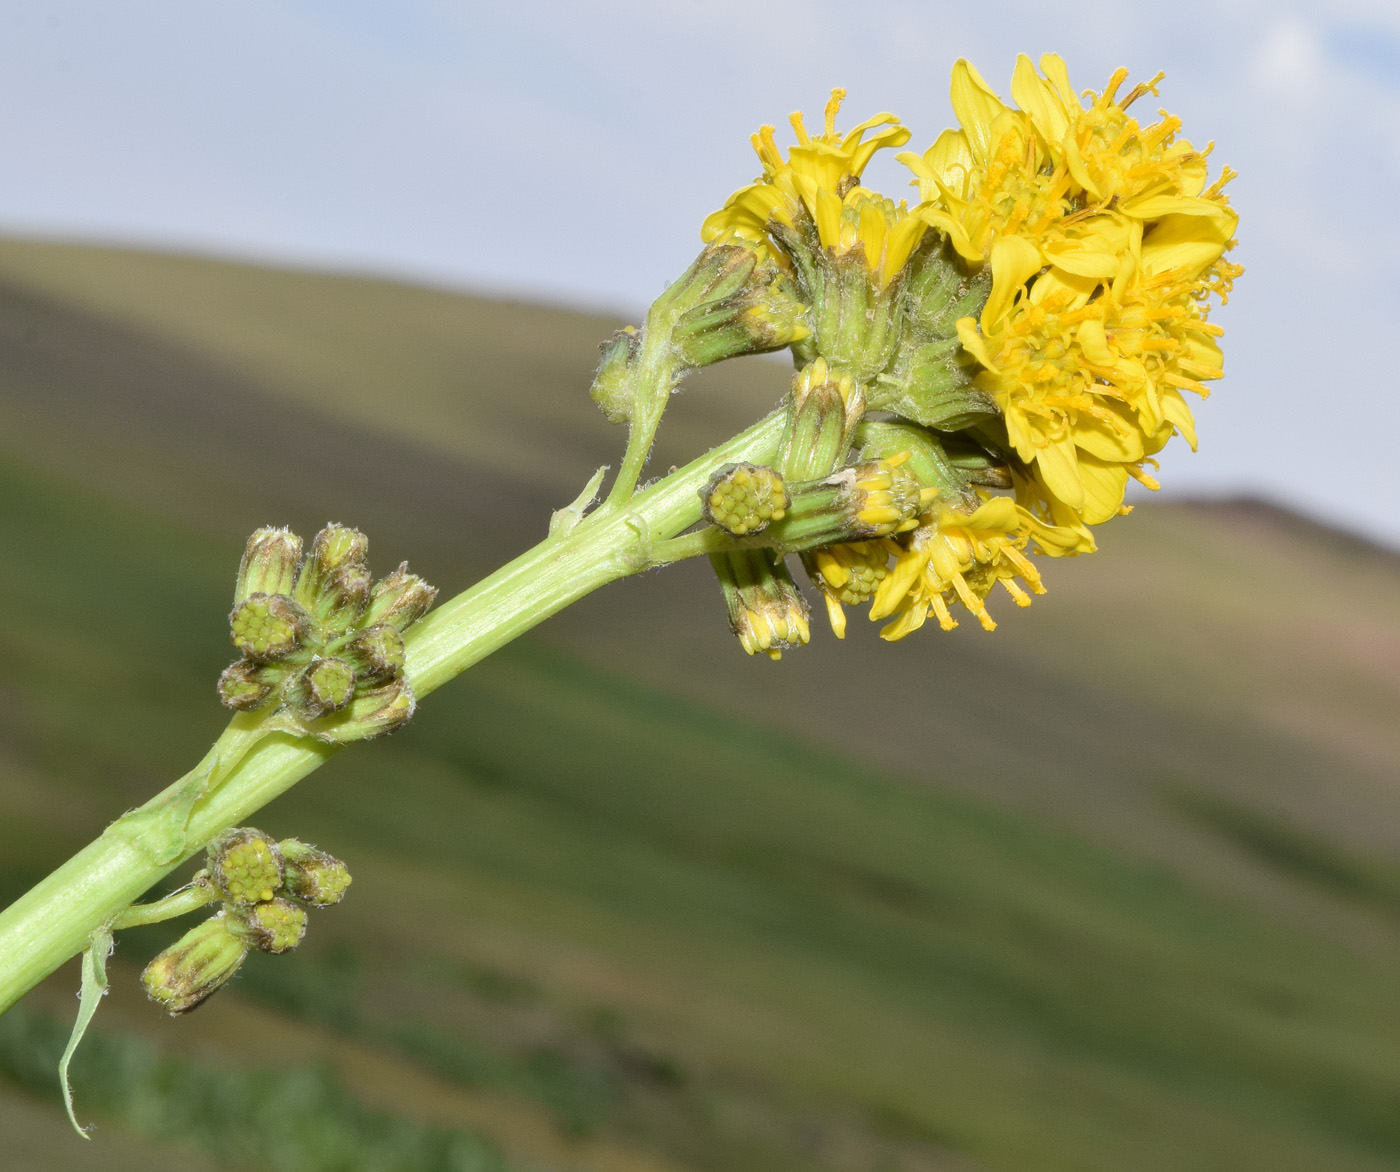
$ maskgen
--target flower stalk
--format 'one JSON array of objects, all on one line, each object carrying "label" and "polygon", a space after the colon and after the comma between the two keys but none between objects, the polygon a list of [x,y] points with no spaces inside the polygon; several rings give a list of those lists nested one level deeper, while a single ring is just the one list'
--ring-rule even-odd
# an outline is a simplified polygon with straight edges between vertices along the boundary
[{"label": "flower stalk", "polygon": [[[97,839],[0,914],[0,1013],[49,973],[86,948],[92,932],[116,918],[150,888],[228,827],[237,825],[333,757],[343,747],[263,729],[261,712],[237,713],[200,765],[146,804],[117,820]],[[465,592],[434,609],[405,632],[405,672],[420,699],[552,615],[606,583],[678,558],[666,554],[664,543],[701,519],[701,491],[720,467],[740,461],[771,462],[782,434],[784,418],[775,412],[734,439],[620,503],[601,506],[566,533],[556,533]],[[176,844],[174,828],[186,817]]]},{"label": "flower stalk", "polygon": [[[437,591],[402,567],[374,583],[363,533],[331,524],[307,547],[285,528],[255,532],[238,575],[230,633],[242,657],[219,678],[219,697],[235,714],[202,762],[158,796],[127,815],[0,915],[0,1013],[69,957],[84,953],[83,1005],[64,1068],[103,990],[113,930],[195,911],[217,898],[224,908],[147,966],[147,990],[174,1013],[188,1011],[228,980],[251,950],[284,953],[300,942],[308,908],[336,903],[350,881],[344,863],[303,843],[274,843],[245,820],[353,741],[390,732],[411,718],[418,700],[571,603],[617,579],[687,557],[709,556],[732,629],[745,651],[774,658],[809,641],[809,610],[785,559],[798,555],[840,638],[847,606],[868,605],[886,640],[902,638],[933,618],[950,630],[957,605],[994,630],[985,601],[998,584],[1021,607],[1045,589],[1031,555],[1055,559],[1095,551],[1091,528],[1123,514],[1128,479],[1156,487],[1143,468],[1178,433],[1194,448],[1195,422],[1181,395],[1224,373],[1208,298],[1224,299],[1241,268],[1226,259],[1237,219],[1222,191],[1230,171],[1207,187],[1207,152],[1179,138],[1174,117],[1144,128],[1126,112],[1159,78],[1118,98],[1122,72],[1086,108],[1057,56],[1018,61],[1008,107],[965,61],[954,67],[952,98],[962,129],[945,131],[923,155],[906,152],[921,200],[897,204],[861,184],[870,157],[911,137],[892,114],[878,114],[845,134],[835,128],[844,91],[833,91],[820,134],[792,116],[798,141],[784,157],[767,126],[753,139],[764,173],[705,221],[698,259],[651,307],[643,324],[605,341],[591,394],[609,420],[629,425],[627,447],[607,496],[592,512],[606,468],[552,518],[544,540],[473,587],[430,611]],[[781,407],[736,437],[648,486],[638,486],[669,398],[687,371],[732,357],[790,348],[797,374]],[[211,843],[209,870],[166,900],[132,906],[152,885]]]}]

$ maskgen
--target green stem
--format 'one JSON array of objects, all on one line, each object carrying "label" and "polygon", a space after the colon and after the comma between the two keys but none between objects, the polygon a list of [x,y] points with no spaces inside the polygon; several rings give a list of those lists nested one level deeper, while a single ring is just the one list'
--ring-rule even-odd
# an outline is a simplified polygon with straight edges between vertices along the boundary
[{"label": "green stem", "polygon": [[[239,714],[232,721],[199,766],[140,809],[118,819],[102,835],[0,914],[0,1013],[64,961],[84,950],[93,931],[114,922],[145,891],[227,828],[238,825],[333,756],[339,748],[258,728],[257,714]],[[656,549],[700,520],[700,492],[718,467],[741,460],[763,463],[773,460],[783,428],[783,416],[776,412],[725,444],[620,503],[611,500],[568,532],[555,534],[465,592],[438,607],[406,632],[407,675],[420,699],[521,634],[606,583],[658,564]],[[171,833],[179,833],[178,850],[171,852]],[[170,810],[178,810],[178,825],[172,825]]]},{"label": "green stem", "polygon": [[191,883],[168,896],[149,904],[133,904],[116,915],[111,922],[111,929],[118,930],[157,923],[184,915],[201,908],[218,898],[218,893],[209,879],[206,871],[201,870]]}]

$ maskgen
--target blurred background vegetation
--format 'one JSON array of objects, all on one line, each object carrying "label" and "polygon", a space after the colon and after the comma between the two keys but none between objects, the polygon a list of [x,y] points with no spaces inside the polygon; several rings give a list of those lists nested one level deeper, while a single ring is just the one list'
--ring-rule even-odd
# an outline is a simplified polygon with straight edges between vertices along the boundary
[{"label": "blurred background vegetation", "polygon": [[[987,636],[973,623],[884,646],[861,619],[841,644],[825,633],[777,665],[740,653],[705,565],[684,565],[603,590],[432,696],[407,731],[344,754],[257,817],[265,831],[311,840],[348,860],[356,885],[291,957],[253,957],[235,984],[187,1019],[168,1019],[143,1000],[135,975],[178,925],[124,933],[112,966],[115,986],[75,1067],[79,1114],[99,1124],[88,1145],[65,1130],[53,1069],[75,1007],[76,965],[60,971],[0,1022],[0,1125],[8,1167],[45,1172],[143,1168],[501,1172],[970,1172],[974,1170],[1384,1170],[1400,1161],[1400,558],[1259,503],[1165,501],[1106,527],[1096,557],[1046,566],[1049,594]],[[378,572],[404,559],[450,595],[544,536],[547,520],[622,443],[586,397],[597,345],[619,322],[383,282],[113,250],[0,240],[0,904],[196,761],[223,723],[212,682],[232,655],[224,621],[243,537],[259,524],[289,524],[306,537],[329,519],[364,528]],[[676,398],[652,466],[663,470],[727,436],[778,401],[788,377],[781,362],[757,359],[707,372]]]}]

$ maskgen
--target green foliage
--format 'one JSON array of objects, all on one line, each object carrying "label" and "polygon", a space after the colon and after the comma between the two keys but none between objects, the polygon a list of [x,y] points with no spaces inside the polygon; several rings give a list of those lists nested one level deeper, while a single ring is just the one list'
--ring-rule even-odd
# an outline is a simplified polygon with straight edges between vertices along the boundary
[{"label": "green foliage", "polygon": [[[256,1069],[196,1064],[161,1056],[151,1044],[132,1037],[104,1033],[90,1036],[74,1061],[74,1080],[81,1085],[84,1103],[102,1120],[154,1138],[191,1143],[228,1167],[263,1168],[278,1172],[509,1172],[506,1164],[493,1148],[467,1133],[430,1128],[368,1110],[320,1068]],[[53,1071],[67,1031],[65,1025],[20,1006],[0,1018],[0,1074],[35,1094],[53,1098],[58,1093]]]}]

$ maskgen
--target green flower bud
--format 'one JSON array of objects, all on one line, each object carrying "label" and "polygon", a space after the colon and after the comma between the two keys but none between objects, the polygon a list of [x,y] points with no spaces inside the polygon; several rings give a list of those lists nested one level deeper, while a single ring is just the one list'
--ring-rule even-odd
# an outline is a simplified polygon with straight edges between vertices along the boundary
[{"label": "green flower bud", "polygon": [[923,506],[937,498],[937,491],[925,490],[917,478],[903,467],[910,457],[906,451],[882,460],[868,461],[841,470],[822,479],[794,484],[789,487],[790,507],[785,517],[767,529],[766,543],[779,552],[794,552],[837,543],[868,540],[914,529]]},{"label": "green flower bud", "polygon": [[403,670],[405,659],[405,648],[402,635],[392,626],[378,625],[361,630],[341,652],[354,666],[356,679],[359,684],[370,686],[387,682],[398,677]]},{"label": "green flower bud", "polygon": [[729,464],[717,471],[701,494],[704,515],[709,522],[736,536],[757,532],[785,515],[788,499],[783,479],[770,468],[751,464]]},{"label": "green flower bud", "polygon": [[356,676],[353,667],[343,659],[331,657],[315,657],[303,672],[302,681],[304,691],[302,703],[308,714],[313,717],[321,717],[345,708],[355,696]]},{"label": "green flower bud", "polygon": [[212,880],[222,899],[229,903],[250,905],[273,898],[284,879],[284,861],[276,842],[269,836],[253,828],[235,828],[224,832],[209,844],[206,853],[207,864]]},{"label": "green flower bud", "polygon": [[374,584],[363,620],[364,627],[386,624],[401,632],[427,612],[436,597],[437,590],[415,575],[408,572],[408,566],[405,561],[392,573]]},{"label": "green flower bud", "polygon": [[327,907],[340,902],[352,880],[345,863],[328,853],[295,839],[288,839],[278,844],[287,863],[283,891],[288,896],[316,907]]},{"label": "green flower bud", "polygon": [[631,420],[635,388],[632,381],[633,369],[640,342],[640,334],[635,327],[629,326],[614,333],[611,338],[600,344],[602,357],[589,392],[610,423],[623,423]]},{"label": "green flower bud", "polygon": [[279,595],[290,595],[295,585],[298,564],[302,551],[302,539],[284,528],[260,528],[249,538],[238,573],[234,600],[235,606],[254,594]]},{"label": "green flower bud", "polygon": [[230,980],[238,970],[247,954],[248,947],[241,937],[231,930],[226,915],[222,912],[193,928],[149,963],[143,971],[141,979],[149,997],[175,1016],[193,1009]]},{"label": "green flower bud", "polygon": [[368,554],[368,540],[365,534],[352,527],[331,523],[317,533],[313,540],[311,556],[322,573],[332,572],[344,566],[355,564],[366,565]]},{"label": "green flower bud", "polygon": [[925,489],[936,490],[937,498],[950,507],[971,512],[977,507],[978,499],[968,486],[976,482],[969,469],[960,468],[950,455],[951,449],[962,453],[970,463],[977,463],[973,451],[980,454],[983,470],[992,468],[992,458],[984,450],[967,440],[949,435],[937,435],[916,424],[865,420],[858,426],[854,442],[866,459],[895,458],[907,454],[903,469],[913,475]]},{"label": "green flower bud", "polygon": [[809,642],[809,611],[782,559],[767,549],[746,549],[712,555],[710,559],[721,586],[731,628],[748,654],[764,653],[771,659],[779,659],[783,651]]},{"label": "green flower bud", "polygon": [[736,237],[727,242],[707,245],[685,276],[672,289],[678,305],[686,305],[672,327],[672,340],[686,366],[701,367],[735,356],[778,350],[810,335],[805,306],[798,299],[790,281],[772,260],[761,260],[753,244]]},{"label": "green flower bud", "polygon": [[819,358],[794,376],[788,407],[788,423],[779,448],[778,465],[786,481],[802,481],[824,477],[843,464],[856,424],[866,408],[862,391],[850,376],[830,368],[825,359]]},{"label": "green flower bud", "polygon": [[263,952],[277,954],[289,951],[297,947],[304,937],[307,924],[306,910],[287,898],[273,898],[250,907],[229,911],[229,928],[249,945]]},{"label": "green flower bud", "polygon": [[872,409],[889,411],[924,425],[944,431],[955,431],[971,426],[984,419],[1000,418],[1000,410],[990,395],[973,385],[974,367],[957,338],[911,345],[902,350],[892,372],[876,379],[869,392],[869,404]]},{"label": "green flower bud", "polygon": [[291,598],[278,594],[253,594],[235,608],[230,616],[231,640],[243,655],[255,663],[264,663],[283,658],[297,649],[305,633],[307,620],[306,614]]},{"label": "green flower bud", "polygon": [[326,743],[342,743],[373,738],[396,730],[412,717],[416,704],[415,696],[407,680],[400,678],[380,687],[359,692],[349,705],[340,711],[320,718],[301,719],[296,724],[296,730]]},{"label": "green flower bud", "polygon": [[280,680],[280,669],[276,666],[260,666],[247,660],[238,660],[223,671],[218,682],[218,690],[221,704],[236,711],[254,710],[265,705],[271,698]]},{"label": "green flower bud", "polygon": [[905,315],[912,341],[916,344],[927,341],[957,338],[956,323],[961,317],[979,317],[991,291],[991,266],[983,266],[977,273],[967,273],[963,263],[946,239],[930,235],[912,260],[903,293]]},{"label": "green flower bud", "polygon": [[368,598],[372,578],[366,564],[369,542],[362,532],[346,526],[331,524],[317,533],[299,574],[295,595],[298,602],[321,622],[342,630],[362,610]]}]

